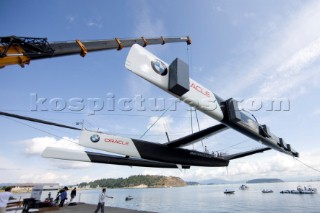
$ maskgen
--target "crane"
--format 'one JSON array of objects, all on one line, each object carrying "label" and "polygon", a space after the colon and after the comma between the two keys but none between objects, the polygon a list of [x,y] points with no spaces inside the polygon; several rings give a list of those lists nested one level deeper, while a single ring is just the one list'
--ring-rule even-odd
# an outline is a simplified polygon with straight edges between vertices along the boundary
[{"label": "crane", "polygon": [[78,40],[58,42],[48,42],[47,38],[24,37],[12,36],[8,36],[4,37],[0,37],[0,69],[8,65],[20,65],[22,68],[32,60],[56,57],[79,54],[83,57],[89,52],[115,49],[120,50],[123,48],[130,47],[134,44],[138,44],[144,47],[148,45],[152,45],[159,44],[163,45],[166,43],[185,42],[189,45],[191,44],[191,40],[189,36],[175,37],[166,37],[148,38],[142,37],[138,38],[122,39],[117,38],[100,40],[90,40],[82,41]]}]

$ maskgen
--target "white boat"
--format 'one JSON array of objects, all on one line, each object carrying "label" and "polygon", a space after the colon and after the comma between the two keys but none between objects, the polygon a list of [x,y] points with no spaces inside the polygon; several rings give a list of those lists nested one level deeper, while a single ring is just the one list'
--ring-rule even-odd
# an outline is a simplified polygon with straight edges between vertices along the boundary
[{"label": "white boat", "polygon": [[268,189],[264,189],[263,188],[262,193],[273,193],[273,190]]}]

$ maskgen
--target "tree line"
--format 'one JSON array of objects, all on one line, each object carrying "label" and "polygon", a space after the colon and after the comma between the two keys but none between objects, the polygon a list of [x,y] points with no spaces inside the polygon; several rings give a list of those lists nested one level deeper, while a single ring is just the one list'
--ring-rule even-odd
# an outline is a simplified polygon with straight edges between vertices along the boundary
[{"label": "tree line", "polygon": [[85,187],[95,188],[99,187],[114,188],[120,188],[137,186],[143,184],[148,186],[149,187],[160,186],[165,184],[166,178],[165,176],[151,175],[136,175],[126,178],[121,178],[113,179],[115,178],[101,179],[89,182],[83,182],[78,185],[78,187],[84,188]]}]

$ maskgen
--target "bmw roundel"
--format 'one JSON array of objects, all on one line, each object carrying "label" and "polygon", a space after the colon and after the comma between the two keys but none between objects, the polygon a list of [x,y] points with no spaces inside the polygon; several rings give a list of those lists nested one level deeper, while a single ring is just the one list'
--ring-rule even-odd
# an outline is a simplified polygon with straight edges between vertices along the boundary
[{"label": "bmw roundel", "polygon": [[95,135],[97,134],[93,135],[90,137],[90,140],[95,143],[99,141],[100,139],[99,135]]},{"label": "bmw roundel", "polygon": [[155,61],[151,61],[151,65],[154,71],[159,74],[163,76],[165,76],[166,75],[168,71],[166,65],[161,61],[157,59],[153,60]]}]

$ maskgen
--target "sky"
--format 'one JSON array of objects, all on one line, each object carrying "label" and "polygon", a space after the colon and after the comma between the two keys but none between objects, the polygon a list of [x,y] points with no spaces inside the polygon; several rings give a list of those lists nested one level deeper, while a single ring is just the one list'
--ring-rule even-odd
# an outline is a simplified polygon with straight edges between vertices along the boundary
[{"label": "sky", "polygon": [[[189,64],[190,77],[225,99],[233,97],[241,101],[241,106],[255,116],[261,124],[267,124],[273,133],[282,138],[301,154],[299,160],[316,169],[320,170],[320,153],[318,124],[320,120],[320,102],[319,98],[320,76],[320,1],[313,0],[255,1],[251,0],[231,1],[156,1],[64,1],[60,0],[47,2],[6,0],[1,3],[2,13],[1,36],[14,36],[47,37],[49,42],[57,41],[102,39],[170,36],[190,36],[192,44],[179,43],[145,47],[168,64],[178,57]],[[84,58],[77,55],[32,61],[23,68],[17,65],[0,69],[0,110],[80,127],[102,131],[127,137],[140,138],[144,133],[170,105],[171,96],[130,72],[124,66],[129,47],[120,51],[114,50],[88,53]],[[260,154],[231,161],[228,168],[193,167],[183,172],[177,169],[160,169],[74,162],[41,158],[41,152],[48,146],[85,150],[77,144],[80,132],[8,118],[0,116],[0,183],[17,182],[56,182],[62,184],[75,184],[103,178],[116,178],[142,174],[178,176],[185,180],[199,181],[214,178],[233,180],[246,180],[254,178],[281,178],[287,180],[297,180],[320,179],[319,172],[309,168],[290,156],[273,150]],[[180,103],[175,111],[169,110],[141,139],[162,143],[167,142],[165,130],[171,139],[175,139],[219,123],[200,112],[191,114],[187,105]],[[221,151],[232,153],[262,146],[258,143],[232,130],[228,130],[187,148],[202,151],[205,145],[211,151]],[[134,108],[126,111],[121,99],[140,97],[146,98],[146,110]],[[75,98],[83,99],[85,104],[81,111],[70,110],[70,101]],[[98,112],[94,110],[92,100],[103,101],[104,105]],[[280,110],[270,108],[271,101],[286,103]],[[58,111],[54,104],[57,99],[65,101],[66,107]],[[114,97],[116,101],[115,110],[108,109],[110,97]],[[46,105],[35,104],[40,98],[46,98]],[[259,105],[252,105],[252,100],[256,100]]]}]

